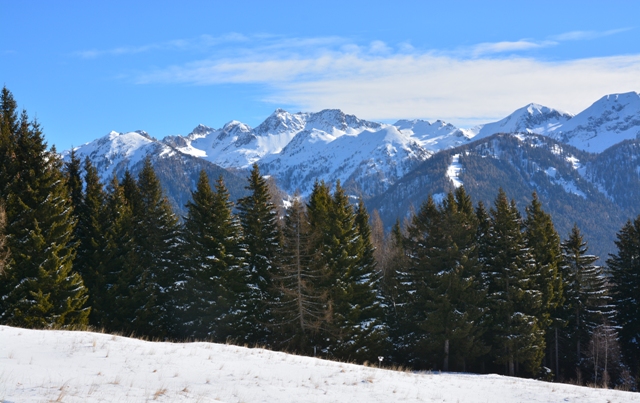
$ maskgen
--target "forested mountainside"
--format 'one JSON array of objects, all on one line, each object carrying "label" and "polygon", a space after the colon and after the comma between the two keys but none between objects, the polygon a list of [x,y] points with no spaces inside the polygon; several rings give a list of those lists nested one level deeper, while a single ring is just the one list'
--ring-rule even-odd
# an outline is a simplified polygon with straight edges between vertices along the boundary
[{"label": "forested mountainside", "polygon": [[457,186],[463,185],[474,201],[489,205],[501,187],[522,209],[531,202],[533,192],[537,192],[544,207],[552,216],[557,229],[563,238],[567,236],[575,223],[582,229],[593,253],[605,259],[614,249],[615,232],[625,221],[637,214],[640,203],[640,193],[634,185],[638,183],[638,140],[630,140],[612,148],[601,154],[590,154],[542,135],[528,134],[497,134],[456,148],[439,152],[392,186],[384,193],[368,201],[369,209],[378,209],[386,225],[391,226],[398,216],[402,220],[412,209],[416,210],[429,194],[439,198]]}]

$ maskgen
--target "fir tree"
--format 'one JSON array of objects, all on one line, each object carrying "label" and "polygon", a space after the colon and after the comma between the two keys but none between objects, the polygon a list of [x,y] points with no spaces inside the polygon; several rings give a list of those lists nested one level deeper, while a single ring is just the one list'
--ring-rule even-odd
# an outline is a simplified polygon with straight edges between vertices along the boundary
[{"label": "fir tree", "polygon": [[98,271],[102,264],[106,242],[104,235],[104,227],[103,212],[106,196],[96,170],[87,156],[84,162],[84,190],[80,195],[79,205],[73,209],[77,222],[75,234],[78,242],[76,258],[74,262],[74,268],[82,277],[89,292],[89,305],[93,308],[90,317],[90,323],[94,326],[100,326],[106,310],[111,308],[103,302],[106,286],[104,274]]},{"label": "fir tree", "polygon": [[451,192],[438,209],[432,201],[424,206],[425,211],[420,214],[423,218],[414,222],[419,228],[410,228],[409,232],[414,234],[416,246],[412,253],[412,283],[417,285],[413,302],[416,306],[414,312],[420,312],[418,326],[424,336],[416,347],[427,357],[420,357],[429,365],[449,370],[450,361],[457,367],[465,371],[467,362],[486,352],[480,339],[482,328],[480,321],[482,316],[485,293],[480,276],[475,239],[477,223],[471,202],[463,188],[459,188],[455,195]]},{"label": "fir tree", "polygon": [[77,156],[73,147],[69,156],[69,161],[64,163],[64,167],[68,192],[70,196],[71,205],[74,210],[79,210],[82,202],[83,194],[83,185],[81,173],[82,165],[81,161]]},{"label": "fir tree", "polygon": [[17,111],[17,104],[11,92],[4,86],[0,95],[0,200],[6,201],[8,194],[8,186],[15,176],[15,171],[16,165],[13,163],[16,157],[15,153],[16,139],[15,137],[18,132],[19,122]]},{"label": "fir tree", "polygon": [[114,175],[108,187],[106,201],[102,216],[105,246],[102,252],[104,257],[97,271],[102,278],[105,287],[102,304],[105,308],[99,318],[100,324],[108,330],[129,333],[136,331],[135,323],[138,307],[143,305],[146,298],[141,289],[140,279],[142,275],[142,268],[138,262],[134,237],[133,214],[131,207],[125,196],[124,187],[119,184],[117,179]]},{"label": "fir tree", "polygon": [[[338,281],[337,286],[343,286],[343,293],[337,301],[342,300],[340,304],[336,304],[334,314],[340,327],[340,341],[335,350],[336,355],[345,359],[354,359],[360,362],[373,361],[385,352],[388,329],[384,322],[383,297],[381,289],[381,277],[374,258],[374,249],[371,242],[371,230],[369,224],[369,216],[361,199],[357,206],[353,220],[353,226],[356,237],[347,249],[353,260],[352,264],[343,268],[344,271],[338,273]],[[343,201],[349,200],[341,194],[342,189],[338,185],[334,194],[335,208],[343,208]]]},{"label": "fir tree", "polygon": [[281,275],[273,280],[281,291],[282,299],[278,305],[274,307],[275,324],[275,339],[286,350],[301,353],[312,354],[314,339],[317,335],[322,324],[328,320],[326,307],[327,291],[321,289],[322,273],[318,266],[314,265],[315,253],[313,246],[311,229],[305,207],[299,197],[295,197],[291,205],[287,210],[283,227],[283,245],[281,263]]},{"label": "fir tree", "polygon": [[629,220],[623,227],[617,235],[616,245],[618,249],[617,254],[611,256],[607,261],[611,275],[613,298],[616,311],[616,319],[619,326],[620,341],[626,361],[631,367],[637,377],[640,376],[640,304],[638,304],[638,296],[640,296],[640,215],[633,220]]},{"label": "fir tree", "polygon": [[8,245],[12,257],[7,268],[2,299],[3,303],[0,321],[9,325],[41,328],[50,327],[73,327],[86,325],[89,311],[85,304],[87,300],[87,291],[80,276],[71,269],[75,253],[72,236],[75,223],[72,217],[67,190],[61,170],[61,164],[54,151],[48,152],[39,125],[28,120],[27,113],[23,112],[16,132],[7,131],[12,148],[12,180],[6,185],[7,197],[6,205]]},{"label": "fir tree", "polygon": [[[559,269],[562,259],[562,253],[560,249],[560,238],[555,229],[550,215],[544,211],[536,193],[534,191],[531,205],[526,208],[525,233],[526,243],[533,257],[535,268],[532,274],[536,281],[538,289],[541,293],[542,300],[537,316],[540,328],[545,331],[553,326],[553,330],[546,333],[546,341],[548,346],[558,346],[558,329],[563,326],[562,319],[558,317],[558,308],[564,303],[562,281]],[[547,354],[547,358],[556,357],[553,367],[558,371],[558,349],[551,354]],[[553,366],[548,361],[546,365]]]},{"label": "fir tree", "polygon": [[529,374],[536,374],[540,366],[545,347],[544,340],[544,332],[540,329],[537,314],[541,304],[541,294],[537,289],[534,273],[535,268],[532,256],[528,250],[522,230],[523,223],[514,201],[509,202],[504,191],[500,190],[494,205],[490,212],[491,224],[481,244],[481,253],[484,275],[488,282],[489,322],[488,339],[493,349],[492,354],[496,362],[505,365],[506,372],[512,376],[519,372],[517,367],[522,363]]},{"label": "fir tree", "polygon": [[266,181],[260,174],[258,166],[254,164],[248,179],[249,185],[245,188],[250,191],[250,195],[238,201],[238,213],[243,230],[244,240],[248,254],[246,263],[249,271],[249,291],[247,305],[249,319],[253,324],[253,328],[247,336],[246,342],[259,343],[265,343],[269,341],[274,321],[272,310],[273,304],[277,304],[281,298],[277,289],[273,283],[273,277],[277,275],[279,269],[277,264],[281,251],[281,237],[278,225],[277,209],[271,199],[268,185]]},{"label": "fir tree", "polygon": [[245,288],[246,274],[244,270],[245,251],[242,244],[240,223],[233,214],[228,192],[221,177],[217,183],[215,193],[211,188],[206,173],[201,171],[196,190],[192,194],[192,200],[187,205],[188,214],[185,218],[184,226],[185,268],[185,286],[182,292],[186,297],[183,303],[181,316],[185,329],[185,335],[190,337],[224,342],[227,338],[240,336],[243,329],[243,314],[242,297],[248,292]]},{"label": "fir tree", "polygon": [[601,268],[592,263],[598,260],[597,256],[587,254],[588,248],[577,226],[574,226],[568,238],[562,243],[563,263],[561,270],[565,277],[564,286],[566,290],[566,301],[564,307],[567,324],[565,331],[566,339],[574,345],[568,347],[567,362],[576,369],[576,379],[581,378],[581,370],[585,368],[584,363],[584,352],[594,330],[606,321],[610,309],[605,278]]}]

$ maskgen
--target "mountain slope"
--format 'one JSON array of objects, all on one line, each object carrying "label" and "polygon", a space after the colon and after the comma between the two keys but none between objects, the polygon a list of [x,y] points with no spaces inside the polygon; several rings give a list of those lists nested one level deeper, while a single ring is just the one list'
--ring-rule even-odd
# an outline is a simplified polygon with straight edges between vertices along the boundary
[{"label": "mountain slope", "polygon": [[[616,233],[633,213],[624,205],[630,201],[613,199],[599,190],[602,186],[585,174],[591,167],[600,166],[595,155],[571,147],[545,136],[532,134],[498,134],[449,150],[441,151],[424,162],[381,195],[371,200],[367,206],[378,209],[387,226],[391,225],[398,215],[410,212],[412,207],[417,209],[430,193],[439,201],[449,191],[460,185],[464,186],[475,202],[482,201],[488,207],[492,206],[499,189],[503,187],[509,198],[515,199],[522,213],[531,200],[533,191],[537,192],[544,207],[552,216],[557,229],[562,237],[566,237],[575,222],[581,228],[594,253],[604,258],[616,248],[613,243]],[[640,198],[634,202],[640,205]]]},{"label": "mountain slope", "polygon": [[553,137],[583,150],[599,153],[616,144],[628,139],[635,139],[640,138],[640,94],[635,92],[607,95],[602,98],[564,124],[554,133]]},{"label": "mountain slope", "polygon": [[532,133],[549,135],[555,131],[573,117],[571,114],[537,104],[532,103],[515,111],[510,115],[499,121],[482,125],[472,129],[472,132],[478,132],[472,139],[476,140],[490,136],[499,133]]},{"label": "mountain slope", "polygon": [[[121,180],[126,170],[130,171],[135,177],[142,168],[144,159],[149,157],[165,192],[176,213],[180,215],[184,213],[185,205],[191,196],[191,192],[195,187],[201,170],[207,172],[212,183],[219,177],[223,177],[233,200],[246,195],[244,175],[231,172],[200,158],[177,151],[174,147],[164,142],[159,141],[142,131],[123,133],[112,132],[105,136],[75,149],[76,155],[83,161],[88,157],[97,169],[103,184],[108,184],[114,175]],[[70,152],[66,152],[62,155],[68,160]]]}]

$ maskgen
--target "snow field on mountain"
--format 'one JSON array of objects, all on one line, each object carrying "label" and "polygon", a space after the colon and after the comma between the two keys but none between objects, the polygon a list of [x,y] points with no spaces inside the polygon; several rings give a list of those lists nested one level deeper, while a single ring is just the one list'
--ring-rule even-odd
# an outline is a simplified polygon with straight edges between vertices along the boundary
[{"label": "snow field on mountain", "polygon": [[57,401],[62,402],[139,402],[143,401],[174,402],[363,402],[513,402],[640,402],[640,394],[612,390],[596,389],[493,375],[486,375],[402,372],[290,355],[266,350],[208,343],[181,343],[151,342],[99,333],[58,331],[39,331],[0,326],[0,400],[4,403]]},{"label": "snow field on mountain", "polygon": [[459,175],[463,168],[459,161],[460,154],[456,154],[452,156],[452,161],[451,165],[447,168],[447,175],[453,184],[455,188],[457,188],[463,185],[462,181],[459,179]]}]

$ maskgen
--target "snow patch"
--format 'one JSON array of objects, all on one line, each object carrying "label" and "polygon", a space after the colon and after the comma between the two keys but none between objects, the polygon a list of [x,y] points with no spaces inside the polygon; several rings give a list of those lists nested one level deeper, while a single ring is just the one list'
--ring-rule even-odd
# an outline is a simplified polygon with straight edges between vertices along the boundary
[{"label": "snow patch", "polygon": [[463,168],[459,161],[460,154],[455,154],[452,158],[452,164],[448,167],[446,175],[447,175],[453,184],[455,188],[460,188],[463,184],[459,178],[459,174],[462,172]]}]

